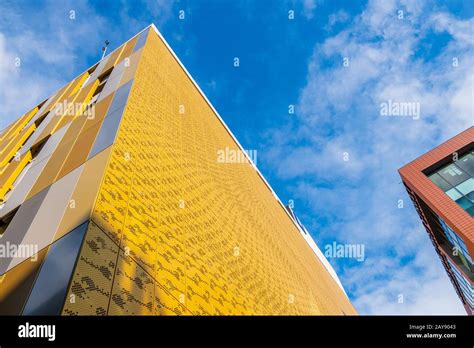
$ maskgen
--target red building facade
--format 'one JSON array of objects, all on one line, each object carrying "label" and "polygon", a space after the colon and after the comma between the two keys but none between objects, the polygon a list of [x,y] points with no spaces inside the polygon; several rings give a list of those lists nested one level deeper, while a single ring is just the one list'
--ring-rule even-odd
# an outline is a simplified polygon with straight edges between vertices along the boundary
[{"label": "red building facade", "polygon": [[474,162],[474,126],[463,132],[421,156],[399,169],[399,173],[410,197],[433,244],[465,309],[469,315],[474,314]]}]

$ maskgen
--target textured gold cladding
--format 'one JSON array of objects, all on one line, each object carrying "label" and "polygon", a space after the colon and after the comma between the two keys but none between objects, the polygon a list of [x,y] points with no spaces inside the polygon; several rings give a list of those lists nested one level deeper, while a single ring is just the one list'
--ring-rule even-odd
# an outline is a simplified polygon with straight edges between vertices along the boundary
[{"label": "textured gold cladding", "polygon": [[88,229],[77,263],[69,291],[65,303],[63,310],[63,314],[74,315],[105,315],[107,311],[112,283],[115,270],[118,248],[108,237],[101,232],[95,224],[90,223]]},{"label": "textured gold cladding", "polygon": [[[115,249],[107,257],[99,256],[87,249],[83,250],[72,284],[80,284],[85,277],[104,280],[98,272],[100,262],[114,275],[101,285],[99,293],[92,287],[87,298],[76,295],[76,304],[66,304],[64,314],[103,314],[106,295],[111,294],[107,314],[173,315],[178,314],[296,314],[357,314],[351,304],[304,239],[288,215],[250,164],[221,163],[217,161],[218,151],[227,148],[237,150],[238,146],[156,33],[151,30],[136,74],[131,92],[91,219],[98,227],[88,233],[87,238],[99,236]],[[97,303],[91,296],[101,297]]]}]

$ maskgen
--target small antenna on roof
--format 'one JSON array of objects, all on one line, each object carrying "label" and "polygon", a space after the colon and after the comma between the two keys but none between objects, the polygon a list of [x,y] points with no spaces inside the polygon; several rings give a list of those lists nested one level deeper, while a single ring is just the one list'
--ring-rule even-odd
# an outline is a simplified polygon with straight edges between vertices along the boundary
[{"label": "small antenna on roof", "polygon": [[109,44],[109,41],[107,40],[105,40],[104,45],[102,48],[103,53],[102,56],[101,61],[104,58]]}]

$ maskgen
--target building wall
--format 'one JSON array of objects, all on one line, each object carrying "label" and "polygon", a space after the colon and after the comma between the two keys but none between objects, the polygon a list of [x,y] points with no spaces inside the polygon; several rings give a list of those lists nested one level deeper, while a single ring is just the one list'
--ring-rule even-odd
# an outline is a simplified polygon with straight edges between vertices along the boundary
[{"label": "building wall", "polygon": [[305,240],[283,207],[250,163],[218,163],[218,150],[239,150],[238,145],[157,34],[151,29],[138,68],[97,200],[68,295],[63,314],[138,314],[142,315],[185,314],[357,314],[348,299]]},{"label": "building wall", "polygon": [[[121,46],[0,132],[0,215],[2,243],[19,246],[34,245],[39,249],[21,256],[0,258],[0,314],[99,315],[133,314],[150,315],[203,314],[356,314],[330,265],[304,238],[301,231],[255,167],[250,163],[219,163],[218,150],[241,150],[237,142],[154,29],[150,27]],[[93,106],[94,117],[85,117],[84,108]],[[81,109],[71,113],[71,106]]]},{"label": "building wall", "polygon": [[[441,225],[440,219],[452,230],[465,246],[466,252],[474,256],[474,219],[440,188],[428,178],[427,174],[431,174],[432,170],[452,162],[456,153],[460,158],[469,149],[474,141],[474,126],[466,130],[404,166],[399,171],[400,175],[415,206],[422,222],[429,235],[446,271],[468,314],[472,315],[474,311],[472,303],[474,285],[471,279],[472,273],[460,263],[457,251],[449,244],[444,243],[443,239],[445,234],[444,229]],[[462,284],[458,278],[462,273],[465,278]],[[431,220],[426,216],[431,214],[435,217]],[[420,207],[425,204],[425,208]]]},{"label": "building wall", "polygon": [[[57,315],[61,313],[71,276],[96,199],[109,156],[111,148],[123,111],[131,82],[137,67],[143,45],[136,36],[113,52],[103,60],[86,71],[0,132],[0,233],[1,237],[0,276],[0,314],[42,314]],[[110,68],[114,68],[106,83],[104,79]],[[86,107],[90,107],[92,114],[84,112]],[[100,89],[101,80],[106,84],[104,89]],[[14,248],[22,251],[15,254]]]}]

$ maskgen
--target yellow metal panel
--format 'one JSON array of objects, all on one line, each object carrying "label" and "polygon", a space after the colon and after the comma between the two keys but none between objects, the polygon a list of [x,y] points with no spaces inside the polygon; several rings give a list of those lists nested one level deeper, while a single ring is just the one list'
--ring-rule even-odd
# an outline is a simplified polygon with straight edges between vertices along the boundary
[{"label": "yellow metal panel", "polygon": [[[36,140],[35,145],[43,141],[47,137],[54,133],[59,129],[71,122],[81,115],[87,105],[91,99],[99,83],[96,80],[94,83],[90,84],[83,89],[64,100],[60,104],[62,105],[60,109],[53,109],[52,113],[55,113],[55,117],[51,121],[43,130]],[[85,77],[79,80],[78,86],[81,86]],[[59,107],[57,103],[55,107]]]},{"label": "yellow metal panel", "polygon": [[[33,146],[38,144],[55,132],[57,130],[61,128],[59,126],[65,115],[69,109],[69,105],[73,103],[76,96],[63,100],[60,104],[56,104],[56,106],[51,112],[53,117],[49,123],[43,129],[41,133],[37,138]],[[69,121],[72,121],[72,118],[68,118]]]},{"label": "yellow metal panel", "polygon": [[71,83],[69,88],[67,91],[67,96],[72,96],[77,93],[82,86],[85,81],[89,76],[89,72],[85,72],[82,74]]},{"label": "yellow metal panel", "polygon": [[44,248],[36,254],[13,268],[0,277],[0,312],[3,315],[20,315],[27,300],[36,277],[43,260],[49,248]]},{"label": "yellow metal panel", "polygon": [[[109,313],[148,313],[149,289],[137,287],[130,274],[144,272],[152,277],[155,283],[154,314],[318,314],[356,314],[347,298],[304,239],[295,224],[250,163],[219,163],[217,151],[227,149],[239,152],[239,147],[157,35],[153,32],[149,37],[135,75],[134,85],[130,96],[93,213],[92,218],[127,256],[115,271],[115,283],[112,290],[118,302],[111,301]],[[129,304],[124,300],[128,295],[141,301]],[[180,115],[180,105],[184,105],[185,113]]]},{"label": "yellow metal panel", "polygon": [[96,122],[94,126],[88,128],[87,132],[81,134],[73,146],[64,163],[57,177],[59,179],[85,162],[96,137],[98,133],[100,128],[101,122]]},{"label": "yellow metal panel", "polygon": [[66,144],[62,147],[57,149],[55,153],[48,162],[44,169],[29,193],[26,199],[26,201],[53,183],[56,176],[66,156],[69,151],[65,146],[72,146],[72,142],[69,142],[69,144]]},{"label": "yellow metal panel", "polygon": [[28,127],[23,129],[19,134],[15,136],[0,156],[0,167],[4,166],[14,157],[16,153],[27,140],[32,133],[33,133],[36,128],[35,124],[32,124]]},{"label": "yellow metal panel", "polygon": [[4,130],[1,136],[0,137],[0,154],[3,149],[7,143],[7,141],[11,138],[11,134],[15,132],[15,130],[18,130],[18,125],[26,115],[27,114],[25,114],[11,124],[6,128]]},{"label": "yellow metal panel", "polygon": [[26,113],[20,117],[5,129],[3,133],[0,136],[0,153],[7,144],[4,140],[4,139],[9,138],[13,136],[22,130],[23,127],[25,126],[38,110],[37,106],[34,109]]},{"label": "yellow metal panel", "polygon": [[[78,138],[81,133],[81,131],[83,128],[87,120],[84,116],[84,118],[79,118],[72,122],[71,124],[64,135],[62,140],[58,147],[59,148],[63,145],[67,144],[70,141],[76,142]],[[73,149],[70,145],[69,150]]]},{"label": "yellow metal panel", "polygon": [[78,166],[85,162],[92,147],[102,124],[104,118],[110,105],[113,95],[112,95],[92,106],[90,116],[83,115],[77,118],[74,122],[80,125],[80,132],[78,138],[65,161],[63,166],[56,179],[56,180],[65,175]]},{"label": "yellow metal panel", "polygon": [[8,191],[12,188],[13,184],[27,164],[32,160],[31,152],[29,151],[24,154],[17,159],[19,160],[13,159],[6,167],[6,168],[0,176],[0,202],[3,202],[5,196]]},{"label": "yellow metal panel", "polygon": [[89,84],[80,91],[77,98],[76,97],[75,103],[80,104],[80,109],[78,106],[77,110],[77,114],[76,112],[74,116],[78,116],[81,115],[85,108],[87,106],[99,84],[99,80],[95,80],[93,83]]},{"label": "yellow metal panel", "polygon": [[[57,106],[58,102],[61,103],[65,101],[68,97],[74,95],[79,89],[82,85],[85,80],[89,75],[87,71],[63,87],[53,96],[51,101],[49,105],[42,113],[39,118],[43,117],[46,114],[52,110]],[[41,139],[43,139],[50,134],[52,134],[51,127],[48,133],[47,131],[44,137],[42,133]],[[55,121],[60,121],[55,119]]]},{"label": "yellow metal panel", "polygon": [[130,62],[129,66],[126,66],[122,77],[117,89],[129,81],[133,78],[136,72],[143,50],[143,48],[140,48],[139,50],[133,53],[130,57],[129,64]]},{"label": "yellow metal panel", "polygon": [[137,40],[138,40],[138,35],[127,42],[124,46],[119,59],[118,57],[117,63],[122,61],[127,58],[129,58],[133,51],[133,49]]},{"label": "yellow metal panel", "polygon": [[154,283],[153,278],[128,255],[122,250],[120,250],[116,268],[113,290],[108,313],[110,315],[153,315],[153,305]]},{"label": "yellow metal panel", "polygon": [[104,180],[96,202],[92,216],[92,220],[103,230],[104,230],[115,243],[119,244],[123,227],[123,221],[127,210],[128,202],[129,187],[132,179],[132,170],[128,159],[127,146],[114,146],[114,150],[111,155],[110,163],[105,174]]},{"label": "yellow metal panel", "polygon": [[191,315],[192,313],[177,299],[170,295],[170,293],[165,290],[156,283],[155,282],[154,303],[154,315],[174,316],[177,315]]},{"label": "yellow metal panel", "polygon": [[[89,217],[90,222],[68,292],[63,314],[103,315],[108,314],[155,315],[338,314],[356,314],[350,302],[304,239],[294,222],[250,163],[223,163],[218,160],[218,151],[240,151],[238,145],[157,34],[151,30],[145,46],[131,55],[134,39],[113,52],[104,71],[129,55],[131,65],[125,69],[120,85],[135,78],[114,145],[85,162],[114,95],[109,96],[94,106],[95,118],[89,119],[81,114],[98,85],[98,81],[80,89],[89,73],[82,74],[62,89],[51,104],[50,109],[62,102],[81,104],[80,110],[69,116],[66,109],[48,124],[38,138],[35,145],[66,124],[72,123],[28,194],[27,200],[82,164],[84,169],[71,197],[75,203],[65,209],[53,240],[58,239]],[[29,150],[18,164],[9,161],[35,128],[23,128],[30,116],[26,114],[1,134],[0,179],[0,201],[31,157]]]},{"label": "yellow metal panel", "polygon": [[83,222],[89,219],[93,208],[100,184],[101,183],[106,165],[111,152],[111,148],[108,148],[89,160],[84,164],[84,168],[74,190],[73,194],[71,196],[71,203],[67,208],[59,227],[54,237],[53,242],[72,230]]},{"label": "yellow metal panel", "polygon": [[83,129],[83,132],[87,130],[90,126],[94,125],[96,122],[101,121],[104,119],[111,104],[114,95],[113,93],[111,94],[95,104],[94,105],[92,110],[91,111],[91,115],[88,117],[86,117],[86,123]]},{"label": "yellow metal panel", "polygon": [[48,107],[44,110],[40,116],[40,118],[44,115],[51,111],[56,105],[59,100],[63,100],[66,93],[68,89],[74,81],[72,81],[72,82],[63,87],[58,91],[56,95],[51,98],[53,98],[50,103]]},{"label": "yellow metal panel", "polygon": [[86,233],[85,239],[81,250],[66,299],[62,314],[65,315],[106,315],[108,306],[110,300],[113,278],[115,271],[118,253],[118,248],[95,224],[91,222]]},{"label": "yellow metal panel", "polygon": [[69,109],[60,119],[56,124],[51,133],[52,134],[65,125],[75,120],[79,117],[87,119],[88,118],[82,114],[84,110],[90,101],[99,83],[97,80],[90,84],[89,84],[76,95],[74,101]]},{"label": "yellow metal panel", "polygon": [[33,196],[56,181],[56,179],[74,144],[82,126],[79,122],[75,122],[69,127],[55,151],[54,151],[44,169],[29,193],[27,199],[31,198]]},{"label": "yellow metal panel", "polygon": [[0,135],[0,144],[6,136],[14,129],[17,123],[20,122],[21,116],[20,118],[16,120],[3,129]]},{"label": "yellow metal panel", "polygon": [[29,112],[19,119],[19,121],[15,123],[9,131],[5,133],[5,138],[4,140],[0,142],[0,154],[3,154],[12,142],[15,142],[16,136],[16,135],[20,133],[31,119],[36,113],[38,110],[37,106],[34,109]]},{"label": "yellow metal panel", "polygon": [[105,72],[109,69],[115,66],[118,61],[118,57],[119,58],[121,53],[124,48],[124,45],[122,45],[122,46],[118,48],[110,54],[110,57],[102,71]]}]

